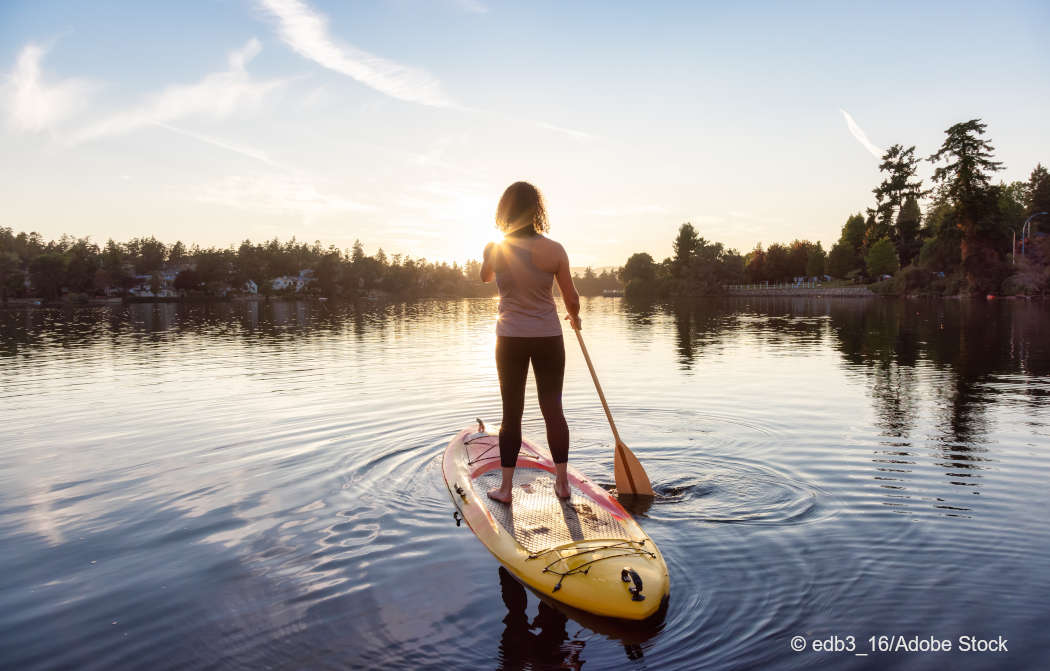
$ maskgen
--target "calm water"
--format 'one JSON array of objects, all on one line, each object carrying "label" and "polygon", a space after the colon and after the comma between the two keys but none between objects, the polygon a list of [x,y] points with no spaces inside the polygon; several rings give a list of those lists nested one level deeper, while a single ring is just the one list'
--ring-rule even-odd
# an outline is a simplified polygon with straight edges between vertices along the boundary
[{"label": "calm water", "polygon": [[[1050,582],[1050,305],[1009,302],[738,299],[675,307],[632,306],[619,299],[593,299],[584,305],[585,335],[622,433],[662,494],[638,519],[664,552],[671,576],[672,596],[663,618],[641,627],[565,616],[510,579],[466,527],[456,528],[438,459],[452,433],[479,416],[498,426],[499,402],[493,359],[494,301],[472,300],[362,307],[304,304],[153,306],[0,312],[0,668],[202,668],[747,668],[1047,668]],[[569,340],[566,403],[575,465],[601,483],[613,483],[610,434],[578,349]],[[791,651],[790,638],[823,639],[853,635],[857,652],[870,652],[869,636],[1008,638],[1008,653],[875,652],[866,658],[842,652]],[[531,388],[525,431],[543,445],[542,425]]]}]

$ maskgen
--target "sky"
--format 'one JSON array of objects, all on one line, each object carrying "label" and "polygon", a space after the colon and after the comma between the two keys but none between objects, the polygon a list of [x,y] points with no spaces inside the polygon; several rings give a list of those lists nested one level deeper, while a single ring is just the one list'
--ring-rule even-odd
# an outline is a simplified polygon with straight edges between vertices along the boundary
[{"label": "sky", "polygon": [[741,2],[497,2],[490,0],[208,0],[180,2],[4,0],[0,8],[0,225],[56,237],[64,233],[97,241],[146,236],[216,247],[280,237],[346,248],[359,238],[367,251],[460,262],[476,257],[493,233],[493,212],[504,187],[520,178],[535,183],[546,196],[553,238],[565,244],[573,265],[618,266],[636,251],[666,257],[679,224],[692,221],[703,237],[741,250],[799,238],[833,244],[847,216],[872,205],[880,151],[895,143],[916,146],[921,157],[936,151],[949,125],[980,116],[1005,168],[999,180],[1025,180],[1035,164],[1050,164],[1050,7],[1045,2]]}]

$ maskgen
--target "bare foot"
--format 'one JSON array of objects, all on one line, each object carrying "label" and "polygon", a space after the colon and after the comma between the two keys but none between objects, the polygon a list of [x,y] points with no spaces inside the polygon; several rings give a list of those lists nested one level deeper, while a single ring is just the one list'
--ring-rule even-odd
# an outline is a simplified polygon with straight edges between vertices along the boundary
[{"label": "bare foot", "polygon": [[512,492],[505,492],[500,488],[495,488],[488,491],[487,495],[491,498],[498,501],[509,504],[512,500]]},{"label": "bare foot", "polygon": [[567,480],[556,480],[554,489],[557,496],[562,499],[569,499],[571,495],[571,489]]}]

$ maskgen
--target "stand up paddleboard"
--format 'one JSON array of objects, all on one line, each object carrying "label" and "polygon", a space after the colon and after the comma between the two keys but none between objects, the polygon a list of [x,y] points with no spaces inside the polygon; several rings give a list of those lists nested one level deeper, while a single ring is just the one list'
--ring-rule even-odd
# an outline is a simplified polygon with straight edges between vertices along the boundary
[{"label": "stand up paddleboard", "polygon": [[512,503],[506,504],[490,499],[485,493],[501,484],[498,436],[486,432],[480,419],[476,431],[467,428],[454,436],[445,451],[442,468],[444,478],[457,512],[486,547],[518,579],[544,595],[578,609],[603,616],[640,620],[655,614],[668,594],[669,582],[666,565],[657,547],[612,495],[569,466],[570,498],[562,501],[554,492],[554,462],[528,441],[523,439],[515,470]]}]

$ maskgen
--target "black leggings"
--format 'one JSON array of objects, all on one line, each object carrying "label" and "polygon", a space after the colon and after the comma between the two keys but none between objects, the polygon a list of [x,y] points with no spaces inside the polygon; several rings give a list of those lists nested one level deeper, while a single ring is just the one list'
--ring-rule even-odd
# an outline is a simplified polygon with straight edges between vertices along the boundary
[{"label": "black leggings", "polygon": [[539,404],[546,426],[548,445],[555,463],[567,463],[569,444],[569,433],[562,407],[562,392],[565,362],[565,354],[563,336],[548,337],[514,337],[498,336],[495,353],[503,406],[503,416],[499,434],[500,460],[503,467],[515,467],[522,440],[521,426],[528,368],[531,359],[536,382]]}]

